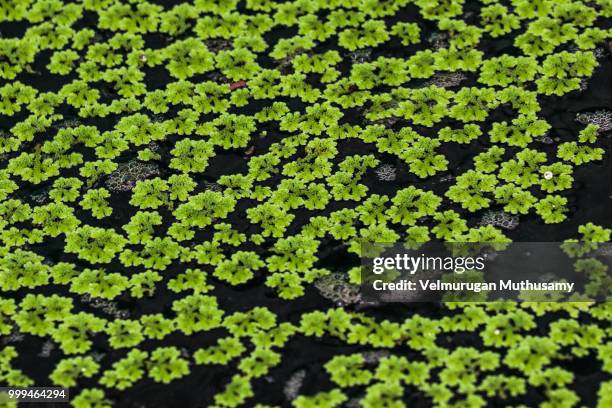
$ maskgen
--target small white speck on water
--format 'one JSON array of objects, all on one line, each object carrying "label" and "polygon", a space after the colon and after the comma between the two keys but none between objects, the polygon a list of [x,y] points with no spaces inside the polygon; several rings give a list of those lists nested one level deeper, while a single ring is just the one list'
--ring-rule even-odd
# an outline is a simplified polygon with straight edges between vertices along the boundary
[{"label": "small white speck on water", "polygon": [[549,180],[553,178],[553,173],[550,171],[546,171],[544,174],[544,178],[547,180]]}]

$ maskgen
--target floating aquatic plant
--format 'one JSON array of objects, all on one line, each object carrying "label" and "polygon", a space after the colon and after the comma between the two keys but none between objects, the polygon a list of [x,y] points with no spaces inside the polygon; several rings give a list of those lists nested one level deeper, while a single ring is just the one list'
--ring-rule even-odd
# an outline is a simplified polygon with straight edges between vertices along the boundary
[{"label": "floating aquatic plant", "polygon": [[[429,241],[479,242],[485,248],[510,241],[519,223],[534,216],[545,224],[569,223],[562,247],[575,271],[586,279],[584,294],[603,297],[610,283],[605,263],[598,259],[610,238],[610,227],[589,222],[570,228],[582,203],[571,192],[588,170],[609,159],[606,110],[579,111],[574,124],[560,130],[549,106],[589,96],[607,67],[610,1],[513,0],[508,2],[448,0],[382,1],[194,1],[170,5],[144,0],[25,0],[0,2],[0,79],[0,272],[0,383],[12,386],[35,386],[24,357],[38,341],[57,345],[39,368],[52,384],[71,388],[71,404],[77,408],[119,406],[153,381],[153,399],[166,392],[179,395],[204,368],[215,379],[206,386],[200,404],[220,406],[371,407],[406,405],[415,398],[426,405],[474,407],[523,403],[554,407],[609,403],[610,382],[598,384],[598,397],[580,389],[583,361],[611,370],[606,330],[610,306],[590,302],[448,303],[427,318],[418,310],[392,319],[378,304],[365,302],[358,288],[362,281],[358,259],[367,243],[397,243],[416,250]],[[267,391],[288,366],[307,362],[304,384],[291,402]],[[469,332],[480,346],[453,347]],[[298,352],[305,344],[313,354]]]}]

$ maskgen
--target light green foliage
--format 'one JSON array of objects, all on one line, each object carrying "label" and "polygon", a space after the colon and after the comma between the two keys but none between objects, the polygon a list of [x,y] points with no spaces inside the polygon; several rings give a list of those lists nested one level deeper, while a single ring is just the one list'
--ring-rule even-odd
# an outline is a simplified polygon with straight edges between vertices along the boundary
[{"label": "light green foliage", "polygon": [[[392,316],[360,298],[362,243],[398,243],[414,249],[429,241],[500,243],[511,241],[498,227],[477,223],[486,211],[502,212],[545,225],[575,221],[574,177],[581,181],[581,171],[609,158],[605,129],[591,123],[572,133],[554,128],[550,105],[576,98],[592,76],[604,74],[612,13],[610,1],[492,0],[338,1],[198,0],[176,4],[146,0],[0,0],[0,117],[0,384],[31,387],[35,381],[19,368],[35,343],[51,349],[49,360],[39,368],[53,385],[71,388],[71,405],[78,408],[119,406],[127,394],[143,387],[171,395],[191,386],[190,370],[212,376],[199,403],[219,407],[256,406],[332,407],[359,404],[365,408],[402,407],[420,403],[443,407],[513,406],[536,394],[541,408],[581,406],[593,401],[574,389],[584,363],[612,372],[608,302],[447,303],[426,313],[418,307]],[[562,247],[576,272],[585,277],[584,294],[604,297],[611,284],[606,264],[594,257],[610,240],[610,227],[587,222]],[[287,368],[307,363],[305,384],[292,399],[266,393],[269,387],[279,390]],[[599,407],[611,406],[609,381],[598,386]],[[335,278],[331,300],[316,294],[322,280]],[[560,141],[551,147],[542,143],[547,137]]]}]

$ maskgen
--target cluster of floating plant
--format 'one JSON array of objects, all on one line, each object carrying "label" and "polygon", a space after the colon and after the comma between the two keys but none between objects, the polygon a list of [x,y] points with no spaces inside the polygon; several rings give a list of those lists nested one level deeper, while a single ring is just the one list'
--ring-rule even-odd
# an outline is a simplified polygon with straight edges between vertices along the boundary
[{"label": "cluster of floating plant", "polygon": [[[611,128],[609,110],[579,113],[580,130],[550,146],[540,142],[555,131],[541,111],[541,101],[577,95],[608,55],[600,49],[609,39],[610,1],[532,0],[491,1],[437,0],[342,1],[198,0],[166,7],[146,0],[19,0],[0,3],[0,23],[24,25],[23,34],[0,37],[0,332],[5,338],[0,349],[0,384],[31,387],[35,383],[18,359],[22,344],[33,339],[45,341],[44,355],[57,356],[48,383],[72,388],[75,408],[121,406],[122,397],[148,380],[163,389],[201,365],[212,370],[226,365],[221,388],[208,390],[205,404],[220,407],[259,406],[332,407],[358,403],[361,407],[401,406],[416,389],[429,405],[449,407],[511,406],[527,395],[538,394],[541,407],[571,407],[581,404],[570,363],[584,357],[600,362],[604,372],[612,371],[608,329],[611,307],[577,299],[569,303],[447,303],[441,317],[426,317],[416,312],[388,320],[361,308],[358,265],[329,266],[320,260],[323,249],[338,245],[338,255],[354,260],[364,242],[505,242],[524,216],[555,225],[573,217],[567,203],[577,171],[608,158],[603,146],[604,133]],[[341,352],[316,365],[329,380],[320,392],[304,392],[301,370],[286,387],[286,399],[266,405],[265,380],[290,359],[284,348],[295,339],[344,345]],[[584,295],[595,297],[610,284],[605,265],[589,257],[612,234],[609,227],[586,223],[564,247],[588,282]],[[318,289],[317,306],[287,318],[284,307]],[[611,382],[598,383],[600,407],[610,406]],[[248,308],[229,307],[223,295],[253,299]],[[178,336],[203,336],[203,343],[187,348],[174,341]],[[452,347],[453,337],[472,334],[475,346]],[[449,152],[467,149],[472,154],[461,164]],[[512,45],[512,52],[490,51],[497,40]],[[263,307],[255,293],[263,288],[271,297]],[[413,22],[395,21],[410,12]],[[148,307],[127,309],[142,300]]]}]

